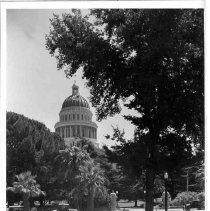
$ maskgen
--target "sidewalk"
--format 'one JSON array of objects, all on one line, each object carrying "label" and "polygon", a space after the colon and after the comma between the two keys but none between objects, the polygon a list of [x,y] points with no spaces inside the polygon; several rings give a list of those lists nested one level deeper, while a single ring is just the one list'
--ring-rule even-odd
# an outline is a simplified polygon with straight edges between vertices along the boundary
[{"label": "sidewalk", "polygon": [[[145,209],[143,208],[124,208],[128,211],[128,210],[131,211],[145,211]],[[168,211],[183,211],[183,209],[182,208],[178,209],[170,209],[169,207]],[[154,211],[165,211],[165,209],[158,209],[154,208]],[[190,211],[194,211],[197,209],[190,209]],[[204,210],[196,210],[199,211],[206,211]],[[123,210],[122,207],[121,210]]]},{"label": "sidewalk", "polygon": [[[143,208],[136,208],[138,209],[129,208],[129,211],[145,211],[145,209]],[[168,211],[183,211],[183,209],[168,209]],[[158,209],[154,208],[154,211],[165,211],[165,209]]]}]

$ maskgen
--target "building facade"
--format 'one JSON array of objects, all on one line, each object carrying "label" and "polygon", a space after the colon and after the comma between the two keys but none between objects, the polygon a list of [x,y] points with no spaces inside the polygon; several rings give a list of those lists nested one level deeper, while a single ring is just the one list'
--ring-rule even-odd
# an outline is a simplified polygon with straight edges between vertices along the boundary
[{"label": "building facade", "polygon": [[63,138],[64,138],[66,145],[70,145],[69,146],[73,145],[75,141],[82,138],[87,139],[91,141],[95,144],[97,145],[97,124],[91,120],[93,115],[91,111],[90,112],[90,107],[86,99],[79,94],[79,88],[75,83],[72,87],[72,95],[65,99],[62,105],[61,112],[60,110],[59,116],[59,120],[60,121],[55,124],[55,132],[56,132]]}]

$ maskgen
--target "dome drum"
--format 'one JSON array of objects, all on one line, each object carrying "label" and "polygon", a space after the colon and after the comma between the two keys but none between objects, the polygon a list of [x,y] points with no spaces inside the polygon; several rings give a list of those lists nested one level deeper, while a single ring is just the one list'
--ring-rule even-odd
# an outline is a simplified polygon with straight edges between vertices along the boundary
[{"label": "dome drum", "polygon": [[69,125],[67,126],[61,126],[56,128],[56,132],[63,138],[65,139],[68,138],[77,137],[81,138],[85,138],[89,139],[89,138],[93,139],[97,139],[97,128],[89,126],[81,125]]}]

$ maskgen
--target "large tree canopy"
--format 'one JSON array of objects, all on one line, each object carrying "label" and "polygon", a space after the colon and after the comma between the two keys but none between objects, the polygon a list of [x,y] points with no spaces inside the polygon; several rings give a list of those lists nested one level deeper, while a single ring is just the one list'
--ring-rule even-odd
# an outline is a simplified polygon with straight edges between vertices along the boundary
[{"label": "large tree canopy", "polygon": [[[184,150],[186,145],[203,149],[204,143],[204,117],[204,42],[203,9],[197,9],[143,9],[98,9],[91,11],[91,15],[83,18],[80,12],[74,10],[72,14],[64,14],[60,17],[55,15],[51,22],[52,27],[50,33],[46,37],[46,46],[50,53],[57,58],[58,69],[64,69],[67,77],[72,76],[81,66],[83,70],[83,76],[88,80],[87,85],[90,89],[92,106],[96,107],[98,120],[102,119],[120,112],[120,101],[130,109],[136,110],[140,115],[136,116],[124,116],[139,128],[141,138],[145,144],[146,183],[148,196],[147,201],[150,206],[145,210],[152,210],[155,172],[157,160],[157,153],[160,153],[159,146],[167,153],[169,147],[175,150],[174,155],[178,154],[179,149]],[[179,145],[179,141],[183,147],[174,148],[173,144]]]},{"label": "large tree canopy", "polygon": [[[99,189],[107,189],[109,177],[105,171],[110,172],[111,166],[107,161],[104,151],[96,147],[90,141],[84,140],[77,141],[77,145],[70,148],[68,148],[64,145],[64,141],[58,134],[50,132],[45,125],[37,121],[28,118],[19,114],[11,112],[7,112],[7,186],[12,186],[16,174],[22,175],[20,178],[30,179],[31,173],[25,172],[29,170],[37,175],[36,179],[46,193],[46,199],[53,200],[69,200],[72,206],[82,206],[87,200],[92,208],[97,197],[99,204],[102,200],[98,197],[101,197]],[[8,189],[7,194],[8,203],[11,205],[16,201],[20,200],[20,196],[15,194],[10,190],[14,189]],[[44,196],[42,193],[41,197],[36,199],[43,203]],[[90,192],[91,185],[92,185],[95,193]],[[88,201],[86,196],[90,197]],[[92,170],[95,174],[91,174]],[[88,167],[88,171],[85,173]]]},{"label": "large tree canopy", "polygon": [[[55,176],[54,166],[53,163],[54,157],[58,154],[60,149],[64,149],[64,141],[58,134],[50,132],[50,131],[44,124],[34,120],[28,118],[22,115],[15,113],[11,112],[7,112],[7,123],[6,127],[7,137],[7,186],[12,186],[14,179],[15,175],[22,173],[22,172],[31,171],[32,173],[37,175],[37,181],[47,193],[49,196],[48,191],[52,193],[51,186],[55,189],[56,184],[53,184],[52,180]],[[57,188],[60,189],[60,187]]]},{"label": "large tree canopy", "polygon": [[132,117],[128,117],[135,124],[143,129],[147,128],[156,131],[164,131],[169,127],[181,129],[184,127],[187,129],[197,131],[199,127],[203,127],[203,57],[203,10],[110,10],[102,9],[104,10],[94,10],[90,13],[95,16],[95,20],[94,24],[89,23],[87,18],[83,18],[78,11],[73,14],[64,14],[61,19],[56,15],[51,21],[52,29],[47,37],[47,48],[52,55],[56,55],[59,69],[64,68],[67,76],[73,75],[79,67],[83,67],[84,71],[84,75],[88,80],[88,85],[91,89],[91,102],[97,109],[97,116],[99,120],[120,111],[119,106],[119,99],[125,100],[129,97],[130,101],[123,104],[132,109],[133,108],[141,114],[141,118]]}]

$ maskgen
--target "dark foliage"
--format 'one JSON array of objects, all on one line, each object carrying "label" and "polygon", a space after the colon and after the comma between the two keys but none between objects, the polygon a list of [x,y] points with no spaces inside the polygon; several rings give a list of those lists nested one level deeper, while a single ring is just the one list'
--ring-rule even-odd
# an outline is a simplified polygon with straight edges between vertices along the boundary
[{"label": "dark foliage", "polygon": [[7,186],[12,186],[12,182],[14,181],[14,176],[22,172],[30,170],[32,173],[37,175],[37,182],[41,185],[42,189],[48,193],[48,191],[51,191],[51,186],[56,186],[52,184],[53,178],[53,160],[55,156],[59,153],[59,150],[64,148],[64,141],[56,134],[51,132],[47,129],[45,125],[39,122],[28,118],[22,115],[11,112],[7,112],[7,121],[6,125],[7,133]]},{"label": "dark foliage", "polygon": [[140,115],[135,116],[128,115],[124,117],[138,127],[141,133],[141,138],[139,150],[144,150],[144,156],[136,162],[142,162],[146,169],[147,205],[146,210],[152,210],[155,174],[158,169],[170,170],[171,162],[179,166],[177,156],[188,156],[182,153],[185,149],[190,153],[190,146],[194,146],[195,150],[202,150],[204,146],[204,34],[203,9],[146,9],[142,10],[134,9],[98,9],[90,11],[95,23],[90,23],[87,17],[83,18],[80,12],[76,11],[72,14],[65,14],[60,18],[55,15],[51,22],[51,31],[46,37],[46,46],[50,53],[57,58],[58,69],[64,69],[67,77],[72,76],[79,67],[83,67],[83,76],[88,80],[87,85],[90,89],[92,106],[96,107],[98,120],[101,120],[121,111],[119,100],[130,109],[136,110]]}]

